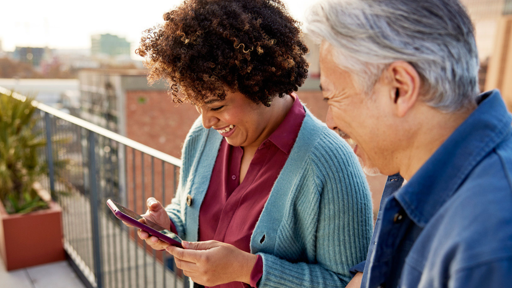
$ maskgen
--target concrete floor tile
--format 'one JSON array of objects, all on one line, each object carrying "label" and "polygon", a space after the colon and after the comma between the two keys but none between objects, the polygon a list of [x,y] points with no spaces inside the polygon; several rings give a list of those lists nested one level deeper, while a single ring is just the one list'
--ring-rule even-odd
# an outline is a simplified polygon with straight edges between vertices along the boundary
[{"label": "concrete floor tile", "polygon": [[86,288],[69,265],[67,261],[59,262],[43,265],[32,267],[26,269],[31,280],[35,288]]},{"label": "concrete floor tile", "polygon": [[3,263],[3,259],[0,259],[0,288],[34,288],[27,272],[25,269],[14,270],[10,272],[7,272]]}]

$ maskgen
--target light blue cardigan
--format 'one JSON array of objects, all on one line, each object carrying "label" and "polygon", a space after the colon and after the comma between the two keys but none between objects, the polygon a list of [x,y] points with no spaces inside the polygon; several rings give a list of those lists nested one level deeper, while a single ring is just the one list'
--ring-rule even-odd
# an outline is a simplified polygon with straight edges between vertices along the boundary
[{"label": "light blue cardigan", "polygon": [[[306,110],[306,116],[291,153],[272,190],[251,238],[251,253],[262,255],[264,271],[259,287],[344,287],[351,278],[349,270],[352,266],[365,260],[372,232],[372,206],[368,185],[357,160],[347,143]],[[198,225],[200,208],[208,187],[222,138],[216,130],[203,128],[199,118],[194,124],[186,139],[182,155],[183,163],[177,195],[166,209],[178,232],[179,236],[188,241],[198,241]],[[192,196],[192,206],[187,205],[187,195]]]}]

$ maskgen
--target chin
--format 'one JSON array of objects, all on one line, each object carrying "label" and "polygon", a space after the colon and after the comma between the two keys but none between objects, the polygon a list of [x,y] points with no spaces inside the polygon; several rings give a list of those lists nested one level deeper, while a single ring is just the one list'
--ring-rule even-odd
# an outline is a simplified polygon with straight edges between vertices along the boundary
[{"label": "chin", "polygon": [[377,176],[382,175],[379,169],[380,168],[374,167],[363,166],[363,170],[366,175],[369,176]]},{"label": "chin", "polygon": [[382,175],[379,168],[375,167],[376,166],[366,164],[366,162],[361,156],[357,155],[356,156],[358,157],[359,161],[364,173],[368,176],[375,176]]}]

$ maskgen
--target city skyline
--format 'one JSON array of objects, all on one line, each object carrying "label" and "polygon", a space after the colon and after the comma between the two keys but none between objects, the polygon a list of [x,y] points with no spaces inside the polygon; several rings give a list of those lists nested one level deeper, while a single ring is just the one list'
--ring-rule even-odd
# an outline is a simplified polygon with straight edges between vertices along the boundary
[{"label": "city skyline", "polygon": [[[132,45],[132,58],[136,58],[134,51],[144,30],[163,22],[162,15],[167,11],[180,4],[184,0],[152,0],[143,3],[132,1],[108,0],[109,1],[91,0],[86,4],[78,5],[74,2],[59,0],[37,1],[31,0],[29,1],[11,1],[6,6],[6,12],[0,19],[0,39],[3,51],[14,51],[16,46],[42,47],[48,47],[52,49],[91,49],[91,35],[111,33],[127,39]],[[317,0],[310,1],[306,0],[282,0],[287,6],[289,13],[297,20],[304,22],[306,10]]]}]

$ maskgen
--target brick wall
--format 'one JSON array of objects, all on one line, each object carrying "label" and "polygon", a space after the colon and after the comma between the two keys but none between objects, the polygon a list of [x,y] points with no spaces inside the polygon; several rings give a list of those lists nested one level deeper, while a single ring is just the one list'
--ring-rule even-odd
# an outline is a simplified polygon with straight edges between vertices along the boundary
[{"label": "brick wall", "polygon": [[[126,91],[126,137],[180,159],[183,142],[190,128],[199,115],[193,106],[188,104],[177,105],[172,102],[171,97],[166,91]],[[131,149],[127,149],[127,158],[128,199],[129,207],[136,210],[136,212],[143,213],[146,209],[145,203],[138,199],[147,199],[155,190],[155,198],[162,202],[163,185],[165,185],[165,201],[168,205],[174,194],[174,166],[165,163],[164,173],[162,173],[162,162],[154,159],[152,168],[151,159],[148,155],[141,156],[141,152],[136,151],[134,155]],[[144,167],[144,186],[142,180],[142,167]],[[133,195],[137,195],[138,202],[134,202]],[[165,184],[162,184],[162,175],[164,175]],[[175,173],[179,174],[179,168]],[[150,178],[153,173],[154,179]]]}]

